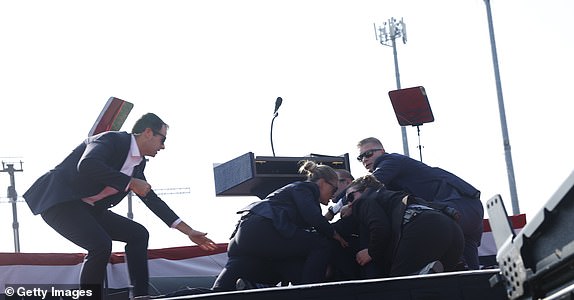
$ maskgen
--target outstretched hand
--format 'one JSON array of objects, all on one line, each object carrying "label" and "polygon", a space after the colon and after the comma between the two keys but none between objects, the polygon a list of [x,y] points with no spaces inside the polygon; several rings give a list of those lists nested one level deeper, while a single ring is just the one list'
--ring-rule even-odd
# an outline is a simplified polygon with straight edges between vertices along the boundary
[{"label": "outstretched hand", "polygon": [[188,224],[183,221],[181,221],[174,227],[188,236],[189,239],[194,243],[200,246],[201,249],[206,250],[212,251],[217,249],[217,245],[210,239],[206,237],[207,233],[201,232],[191,228]]},{"label": "outstretched hand", "polygon": [[206,250],[212,251],[217,249],[217,245],[210,239],[206,236],[208,234],[206,233],[195,230],[192,230],[188,235],[189,239],[194,243],[200,246],[201,249]]}]

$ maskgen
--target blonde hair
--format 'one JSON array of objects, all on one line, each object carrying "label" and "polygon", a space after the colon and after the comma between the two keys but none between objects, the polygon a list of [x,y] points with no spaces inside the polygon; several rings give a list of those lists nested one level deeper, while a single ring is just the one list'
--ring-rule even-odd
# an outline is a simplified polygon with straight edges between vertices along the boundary
[{"label": "blonde hair", "polygon": [[358,142],[357,147],[359,148],[366,144],[374,144],[378,146],[380,146],[380,148],[384,150],[384,148],[380,140],[374,137],[370,137],[363,139]]},{"label": "blonde hair", "polygon": [[313,161],[306,160],[298,162],[300,163],[299,173],[307,175],[307,180],[312,182],[316,182],[322,178],[330,182],[335,182],[338,180],[338,176],[334,169],[327,165],[320,165]]}]

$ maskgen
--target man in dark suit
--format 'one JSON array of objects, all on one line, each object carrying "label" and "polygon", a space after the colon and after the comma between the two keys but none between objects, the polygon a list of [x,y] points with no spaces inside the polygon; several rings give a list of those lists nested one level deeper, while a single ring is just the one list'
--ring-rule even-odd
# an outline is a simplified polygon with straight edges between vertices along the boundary
[{"label": "man in dark suit", "polygon": [[190,240],[206,250],[213,250],[217,247],[204,233],[193,229],[183,221],[178,216],[151,188],[144,175],[146,156],[154,157],[164,147],[168,125],[152,112],[144,115],[135,123],[131,133],[112,131],[106,132],[87,138],[77,147],[57,166],[42,176],[27,190],[23,196],[34,214],[40,214],[47,224],[69,240],[88,251],[80,277],[81,289],[101,289],[112,248],[112,240],[126,242],[125,250],[134,297],[148,297],[148,285],[149,277],[147,261],[148,231],[144,226],[109,210],[116,205],[131,191],[138,195],[145,205],[170,227],[175,228],[188,236]]},{"label": "man in dark suit", "polygon": [[480,196],[480,191],[462,179],[447,171],[436,167],[431,167],[421,162],[404,155],[393,153],[387,153],[379,140],[373,137],[362,139],[358,144],[359,155],[357,158],[364,166],[371,173],[390,190],[403,191],[428,201],[440,202],[457,210],[460,214],[459,224],[463,232],[465,240],[463,259],[469,269],[479,269],[478,250],[482,237],[484,211]]}]

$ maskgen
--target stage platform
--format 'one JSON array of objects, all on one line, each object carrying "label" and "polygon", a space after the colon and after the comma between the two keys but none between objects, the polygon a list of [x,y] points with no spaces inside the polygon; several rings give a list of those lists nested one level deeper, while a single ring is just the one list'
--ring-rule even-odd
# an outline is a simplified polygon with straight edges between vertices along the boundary
[{"label": "stage platform", "polygon": [[346,281],[329,283],[282,287],[277,287],[219,293],[192,294],[199,291],[182,289],[178,293],[174,293],[170,296],[159,297],[158,299],[195,299],[218,300],[241,300],[245,299],[254,300],[290,300],[295,299],[304,300],[332,300],[336,299],[355,300],[383,299],[388,300],[495,300],[508,299],[504,287],[499,285],[494,287],[490,286],[489,279],[499,273],[499,269],[457,272],[379,279]]},{"label": "stage platform", "polygon": [[[323,299],[321,294],[328,294],[330,299],[336,299],[338,295],[356,294],[361,295],[362,299],[369,299],[383,295],[387,299],[498,299],[499,288],[492,290],[488,285],[488,277],[497,273],[496,256],[496,248],[488,220],[484,220],[485,230],[479,252],[481,263],[486,270],[467,273],[451,273],[439,274],[428,277],[412,277],[366,281],[356,281],[332,283],[322,285],[302,286],[286,288],[274,288],[271,292],[262,290],[224,294],[216,294],[202,295],[208,299],[267,299],[271,297],[282,299],[290,299],[299,295],[305,299]],[[205,251],[196,246],[188,246],[158,249],[152,249],[148,251],[150,279],[149,293],[154,297],[173,294],[177,292],[184,292],[189,289],[209,289],[227,260],[227,244],[221,243],[216,251]],[[60,284],[73,286],[77,285],[85,253],[0,253],[0,300],[6,284],[19,285],[31,285],[40,284],[49,285]],[[107,270],[107,284],[110,293],[106,300],[128,300],[129,279],[124,252],[112,253]],[[510,216],[513,227],[518,231],[526,224],[525,215]],[[494,293],[497,297],[480,297]],[[409,292],[410,286],[416,288]],[[428,294],[428,298],[421,297]]]}]

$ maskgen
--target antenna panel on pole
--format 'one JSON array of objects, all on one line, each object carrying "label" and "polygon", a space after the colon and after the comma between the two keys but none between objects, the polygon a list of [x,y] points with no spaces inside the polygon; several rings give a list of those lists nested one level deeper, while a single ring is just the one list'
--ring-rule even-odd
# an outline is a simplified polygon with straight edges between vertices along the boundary
[{"label": "antenna panel on pole", "polygon": [[406,44],[407,38],[406,25],[402,19],[401,20],[402,37],[402,39],[404,44]]}]

